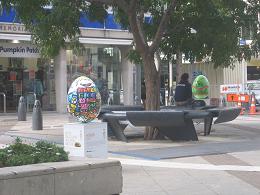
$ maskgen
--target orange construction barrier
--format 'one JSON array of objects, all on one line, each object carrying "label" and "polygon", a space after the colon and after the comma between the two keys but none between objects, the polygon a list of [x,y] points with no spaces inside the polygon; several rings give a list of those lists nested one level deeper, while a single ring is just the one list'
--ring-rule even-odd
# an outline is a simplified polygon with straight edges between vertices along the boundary
[{"label": "orange construction barrier", "polygon": [[251,96],[251,100],[250,109],[248,114],[251,115],[257,114],[256,113],[256,105],[255,96],[253,93]]},{"label": "orange construction barrier", "polygon": [[239,94],[228,94],[226,95],[227,101],[228,102],[239,102]]}]

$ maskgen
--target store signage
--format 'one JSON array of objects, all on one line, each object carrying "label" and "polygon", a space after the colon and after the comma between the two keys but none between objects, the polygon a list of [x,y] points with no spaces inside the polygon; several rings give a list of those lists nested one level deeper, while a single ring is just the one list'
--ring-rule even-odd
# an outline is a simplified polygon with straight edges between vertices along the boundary
[{"label": "store signage", "polygon": [[0,43],[0,57],[16,57],[33,58],[40,58],[40,51],[36,46],[29,44],[23,44],[5,43]]},{"label": "store signage", "polygon": [[242,92],[242,85],[240,84],[229,84],[225,85],[220,85],[220,92],[221,94],[236,93]]},{"label": "store signage", "polygon": [[26,30],[24,25],[20,24],[12,24],[0,23],[0,32],[16,33],[29,33]]}]

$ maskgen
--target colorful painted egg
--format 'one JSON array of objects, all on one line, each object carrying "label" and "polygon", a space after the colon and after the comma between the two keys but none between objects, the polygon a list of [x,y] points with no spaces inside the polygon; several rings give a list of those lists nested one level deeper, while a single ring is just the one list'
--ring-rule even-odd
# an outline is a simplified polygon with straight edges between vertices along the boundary
[{"label": "colorful painted egg", "polygon": [[81,76],[76,79],[71,85],[68,92],[67,101],[68,104],[67,107],[69,113],[77,118],[77,120],[86,123],[91,121],[95,119],[99,113],[101,108],[101,97],[98,89],[93,81],[87,77],[83,76]]},{"label": "colorful painted egg", "polygon": [[202,75],[198,75],[200,76],[197,76],[193,82],[192,86],[192,90],[193,96],[197,99],[204,99],[208,98],[209,92],[209,83],[208,79],[204,76]]}]

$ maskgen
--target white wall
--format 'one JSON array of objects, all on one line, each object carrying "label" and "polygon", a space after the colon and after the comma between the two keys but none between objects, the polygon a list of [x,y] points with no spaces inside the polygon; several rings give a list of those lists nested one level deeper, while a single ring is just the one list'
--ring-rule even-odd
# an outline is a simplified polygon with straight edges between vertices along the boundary
[{"label": "white wall", "polygon": [[240,84],[244,85],[247,81],[247,62],[243,61],[241,62],[237,62],[233,67],[225,68],[224,69],[224,84]]}]

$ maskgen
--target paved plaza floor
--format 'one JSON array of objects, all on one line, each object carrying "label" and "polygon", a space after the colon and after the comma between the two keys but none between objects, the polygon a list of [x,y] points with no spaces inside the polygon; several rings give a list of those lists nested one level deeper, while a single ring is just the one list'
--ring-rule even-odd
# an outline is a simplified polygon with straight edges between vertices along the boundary
[{"label": "paved plaza floor", "polygon": [[[123,195],[182,195],[189,194],[209,195],[213,194],[242,195],[251,195],[260,194],[260,115],[254,116],[240,116],[234,121],[217,125],[213,125],[211,134],[208,136],[203,136],[202,124],[196,124],[196,129],[199,135],[199,141],[181,142],[173,142],[169,140],[161,140],[145,141],[141,138],[130,139],[128,143],[109,139],[109,158],[120,160],[123,167]],[[0,147],[10,143],[18,136],[22,138],[25,142],[34,142],[38,140],[45,140],[63,145],[63,125],[75,121],[67,114],[60,114],[53,112],[43,112],[43,130],[39,131],[31,131],[32,121],[31,113],[27,115],[27,121],[17,121],[17,114],[0,114]],[[144,129],[127,126],[127,134],[136,134],[140,135]]]}]

